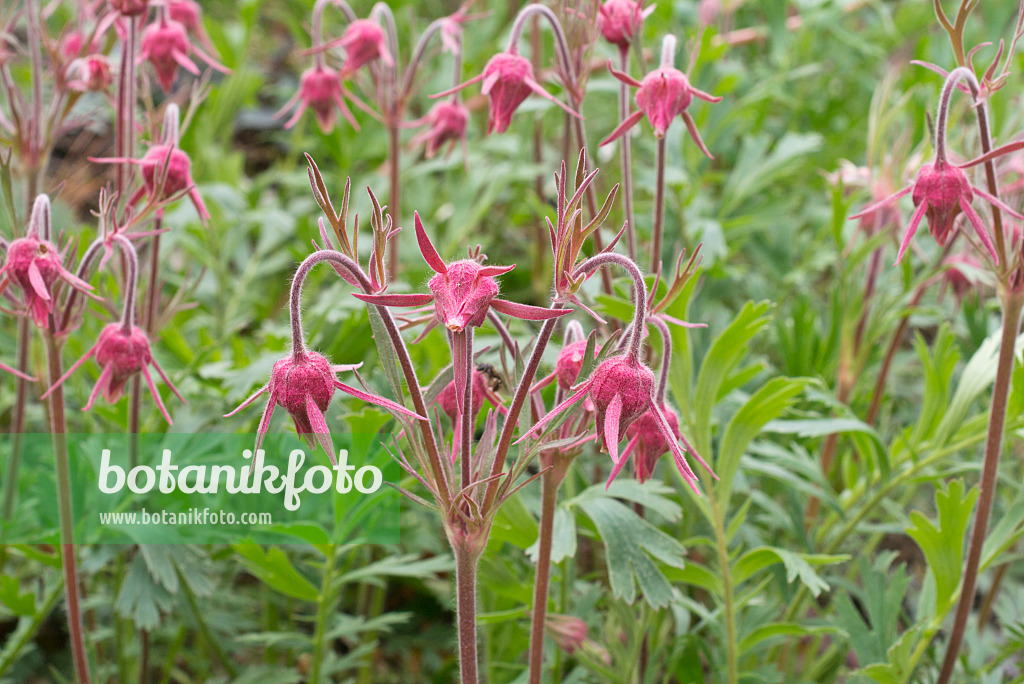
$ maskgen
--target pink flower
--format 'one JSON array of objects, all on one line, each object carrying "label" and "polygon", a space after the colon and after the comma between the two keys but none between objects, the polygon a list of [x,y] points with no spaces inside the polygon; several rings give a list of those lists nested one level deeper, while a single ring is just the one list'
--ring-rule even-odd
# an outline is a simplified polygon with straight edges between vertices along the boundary
[{"label": "pink flower", "polygon": [[87,294],[91,293],[92,287],[64,268],[62,256],[54,244],[31,232],[27,236],[13,240],[8,246],[5,263],[0,270],[0,294],[12,283],[19,286],[23,292],[26,308],[36,325],[41,328],[47,327],[49,316],[54,306],[53,287],[58,280],[63,280],[73,287]]},{"label": "pink flower", "polygon": [[332,463],[336,463],[335,453],[324,416],[336,389],[362,400],[411,417],[426,420],[393,401],[356,389],[337,380],[335,372],[356,369],[362,364],[337,366],[332,366],[324,356],[312,351],[304,350],[291,354],[275,363],[269,382],[224,417],[229,417],[247,407],[265,393],[269,393],[269,398],[260,423],[254,451],[259,450],[276,406],[280,406],[287,411],[292,418],[298,434],[304,438],[315,439],[331,457]]},{"label": "pink flower", "polygon": [[[927,217],[930,234],[944,247],[952,233],[956,217],[963,211],[975,232],[994,260],[998,265],[998,257],[987,230],[971,203],[975,194],[998,208],[1019,219],[1024,217],[994,196],[971,184],[960,166],[937,160],[922,166],[913,184],[866,208],[850,218],[860,218],[889,205],[909,193],[916,208],[905,231],[895,264],[900,262],[922,220]],[[976,160],[964,166],[969,166],[979,162]]]},{"label": "pink flower", "polygon": [[[635,478],[642,483],[651,477],[658,459],[671,450],[670,439],[662,428],[655,414],[649,409],[627,428],[626,435],[629,440],[618,463],[614,467],[608,479],[608,485],[614,480],[632,453]],[[665,404],[661,404],[661,409],[670,431],[670,436],[673,441],[682,439],[677,413]]]},{"label": "pink flower", "polygon": [[553,614],[546,616],[545,627],[548,634],[558,647],[570,654],[580,649],[587,640],[588,632],[588,625],[580,618],[568,615]]},{"label": "pink flower", "polygon": [[468,327],[478,327],[482,325],[489,310],[528,320],[544,320],[565,315],[572,311],[567,309],[552,309],[521,304],[496,298],[499,289],[495,277],[510,271],[515,267],[484,266],[471,258],[446,264],[441,258],[427,236],[417,211],[414,216],[416,232],[420,250],[427,263],[436,273],[427,284],[431,294],[384,294],[372,295],[353,293],[355,297],[367,303],[396,307],[420,306],[434,302],[437,321],[453,332],[462,332]]},{"label": "pink flower", "polygon": [[439,102],[433,106],[426,116],[409,123],[410,126],[427,126],[427,129],[415,136],[410,142],[414,145],[426,144],[426,155],[428,159],[434,157],[442,145],[449,144],[448,155],[457,143],[461,143],[465,150],[467,124],[469,116],[469,110],[458,102]]},{"label": "pink flower", "polygon": [[69,66],[69,72],[75,73],[75,78],[69,80],[67,84],[70,89],[81,92],[92,91],[106,91],[113,82],[113,76],[109,62],[106,56],[101,54],[94,54],[83,58],[74,60]]},{"label": "pink flower", "polygon": [[[657,138],[663,138],[670,124],[677,116],[682,118],[692,138],[707,157],[712,158],[698,132],[694,120],[687,110],[694,97],[712,103],[721,101],[721,97],[715,97],[692,86],[685,74],[671,65],[671,50],[666,49],[661,66],[644,77],[643,81],[637,81],[627,74],[616,70],[609,64],[609,71],[621,81],[638,89],[635,99],[638,110],[624,119],[600,145],[608,144],[624,134],[646,115]],[[666,40],[667,46],[674,46],[674,41]]]},{"label": "pink flower", "polygon": [[343,78],[349,78],[365,65],[379,58],[386,66],[393,66],[394,62],[388,49],[385,33],[379,24],[369,19],[359,19],[350,23],[337,43],[345,50],[346,58],[341,68],[341,74]]},{"label": "pink flower", "polygon": [[[494,377],[486,363],[477,366],[473,373],[472,415],[475,419],[482,408],[485,400],[502,413],[507,413],[501,398],[495,391]],[[438,396],[436,401],[440,408],[454,423],[458,418],[459,412],[454,379],[444,387]]]},{"label": "pink flower", "polygon": [[345,92],[338,75],[337,71],[325,66],[318,64],[304,71],[300,78],[299,90],[274,116],[278,118],[298,104],[293,114],[283,126],[287,129],[293,127],[299,120],[307,108],[312,109],[320,127],[325,133],[330,133],[334,126],[336,113],[339,109],[355,130],[359,130],[359,126],[345,102],[344,97]]},{"label": "pink flower", "polygon": [[187,32],[197,37],[206,49],[212,53],[214,48],[202,25],[202,10],[199,4],[193,0],[168,0],[167,7],[170,18],[184,26]]},{"label": "pink flower", "polygon": [[157,391],[148,367],[152,366],[179,400],[185,401],[152,355],[149,341],[144,331],[135,325],[129,328],[123,323],[111,323],[104,327],[94,345],[78,360],[69,369],[42,397],[47,396],[87,360],[94,357],[102,369],[101,373],[83,410],[90,410],[100,393],[110,405],[116,403],[122,395],[128,380],[141,371],[152,396],[165,420],[172,425],[171,419]]},{"label": "pink flower", "polygon": [[608,0],[601,4],[598,10],[598,25],[604,39],[623,50],[628,50],[633,39],[639,30],[642,22],[645,17],[645,13],[642,9],[642,0]]},{"label": "pink flower", "polygon": [[[535,391],[544,387],[556,380],[559,387],[565,390],[570,389],[576,382],[583,365],[588,340],[583,339],[568,343],[560,350],[556,359],[555,370],[548,376],[539,381],[530,390]],[[595,345],[594,353],[592,359],[596,359],[602,345]]]},{"label": "pink flower", "polygon": [[573,394],[534,425],[518,442],[539,431],[555,417],[581,400],[590,397],[596,408],[596,431],[601,443],[601,448],[610,455],[616,468],[613,472],[617,474],[629,453],[619,456],[618,443],[629,427],[648,411],[655,421],[654,429],[662,434],[684,479],[697,491],[697,478],[684,457],[687,450],[713,475],[711,469],[703,459],[680,434],[685,450],[679,445],[675,432],[655,399],[655,377],[653,371],[636,358],[626,355],[610,357],[598,364],[589,378],[577,387]]},{"label": "pink flower", "polygon": [[189,56],[189,52],[194,52],[211,67],[226,74],[231,72],[199,47],[190,43],[185,26],[162,15],[159,20],[151,24],[144,30],[141,40],[140,59],[148,60],[153,67],[162,88],[166,93],[171,91],[180,66],[196,76],[200,73],[196,64]]},{"label": "pink flower", "polygon": [[436,98],[451,94],[479,81],[483,81],[482,93],[488,97],[490,105],[487,130],[488,135],[493,132],[504,133],[508,128],[513,114],[518,107],[532,92],[556,104],[570,114],[579,118],[579,114],[549,93],[534,79],[533,69],[529,60],[517,54],[502,51],[490,59],[481,74],[447,91],[431,96]]},{"label": "pink flower", "polygon": [[144,195],[156,201],[162,201],[186,191],[204,225],[211,217],[191,177],[191,161],[187,154],[175,145],[166,143],[152,146],[141,159],[113,158],[90,158],[91,161],[103,163],[127,163],[139,165],[144,185],[129,198],[128,206],[134,207]]},{"label": "pink flower", "polygon": [[36,381],[36,378],[27,375],[12,367],[0,362],[0,370],[7,372],[27,381],[34,382]]}]

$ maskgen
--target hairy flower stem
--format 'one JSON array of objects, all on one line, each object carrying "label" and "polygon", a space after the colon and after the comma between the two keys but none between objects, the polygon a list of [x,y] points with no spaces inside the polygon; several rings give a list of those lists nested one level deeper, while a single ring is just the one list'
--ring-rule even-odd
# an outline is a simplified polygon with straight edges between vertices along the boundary
[{"label": "hairy flower stem", "polygon": [[[293,352],[297,348],[304,349],[300,310],[301,288],[310,270],[319,262],[328,261],[345,269],[359,284],[364,293],[370,294],[374,293],[373,285],[358,263],[343,253],[332,250],[320,250],[307,257],[299,267],[293,279],[290,295],[290,305]],[[416,413],[423,416],[429,415],[422,393],[417,375],[407,348],[389,308],[377,305],[376,310],[380,315],[391,345],[398,359]],[[451,493],[445,470],[441,461],[435,438],[429,421],[418,421],[440,503],[445,507],[451,503]]]},{"label": "hairy flower stem", "polygon": [[[2,506],[2,517],[7,520],[11,519],[17,491],[17,476],[20,466],[26,404],[28,400],[28,381],[19,376],[16,380],[16,397],[12,410],[11,433],[11,448],[4,486]],[[17,369],[24,375],[28,375],[29,353],[32,338],[32,330],[28,316],[21,316],[18,323],[17,354]]]},{"label": "hairy flower stem", "polygon": [[966,627],[967,620],[974,603],[974,592],[990,515],[995,496],[995,489],[1014,363],[1014,352],[1024,300],[1024,292],[1003,292],[1001,297],[1002,313],[1002,333],[991,406],[977,509],[970,539],[966,566],[953,625],[937,684],[948,684],[955,666]]},{"label": "hairy flower stem", "polygon": [[[399,123],[401,118],[397,110],[389,116],[388,130],[389,152],[389,212],[394,218],[396,227],[400,227],[401,207],[400,203],[401,197],[400,177],[401,163],[401,145]],[[397,279],[399,267],[399,240],[389,240],[389,276],[392,280]]]},{"label": "hairy flower stem", "polygon": [[72,508],[69,455],[67,450],[65,409],[62,385],[56,384],[63,372],[59,343],[50,331],[44,334],[46,348],[48,373],[51,390],[49,402],[52,439],[54,452],[62,562],[66,594],[67,620],[75,673],[78,684],[89,684],[90,678],[85,650],[79,602],[79,588],[74,546],[74,514]]},{"label": "hairy flower stem", "polygon": [[591,273],[605,265],[616,265],[622,267],[629,274],[633,281],[633,295],[634,313],[628,337],[628,352],[631,358],[639,360],[644,333],[647,310],[647,298],[646,285],[642,273],[636,263],[627,257],[613,252],[596,255],[582,262],[576,269],[574,275],[582,273]]},{"label": "hairy flower stem", "polygon": [[[158,302],[157,290],[159,285],[159,261],[160,233],[162,220],[159,214],[155,220],[154,228],[156,232],[151,243],[149,279],[146,295],[145,306],[142,313],[142,326],[147,335],[152,332],[152,323]],[[138,437],[140,425],[141,405],[141,386],[142,380],[137,374],[132,378],[130,391],[129,404],[130,465],[133,469],[137,465],[138,457]]]},{"label": "hairy flower stem", "polygon": [[558,491],[566,473],[570,460],[554,455],[555,467],[545,470],[541,477],[542,481],[542,503],[539,527],[539,546],[533,598],[529,654],[529,684],[541,684],[542,680],[544,633],[550,581],[551,555],[553,536],[553,525],[556,509]]},{"label": "hairy flower stem", "polygon": [[[622,179],[624,210],[626,221],[627,249],[630,258],[635,261],[637,257],[636,253],[637,247],[636,243],[635,220],[633,205],[631,159],[631,139],[628,133],[620,137],[621,175]],[[619,113],[620,121],[624,121],[630,114],[629,86],[624,82],[619,82]],[[620,68],[623,73],[628,73],[629,63],[629,49],[620,49]]]},{"label": "hairy flower stem", "polygon": [[460,667],[460,684],[478,684],[478,666],[476,620],[476,601],[477,567],[480,553],[474,551],[465,544],[455,543],[453,549],[455,558],[457,614],[457,621]]},{"label": "hairy flower stem", "polygon": [[656,158],[656,188],[654,212],[654,220],[652,232],[651,265],[651,272],[658,272],[661,262],[662,241],[665,204],[665,176],[666,154],[666,142],[664,137],[658,139]]},{"label": "hairy flower stem", "polygon": [[456,387],[456,391],[461,391],[463,398],[460,419],[460,434],[456,438],[460,440],[460,462],[461,480],[460,485],[462,490],[467,490],[471,483],[473,469],[471,460],[472,440],[474,427],[473,398],[474,372],[473,365],[473,328],[467,328],[462,331],[453,333],[453,364],[460,365],[464,368],[463,387]]}]

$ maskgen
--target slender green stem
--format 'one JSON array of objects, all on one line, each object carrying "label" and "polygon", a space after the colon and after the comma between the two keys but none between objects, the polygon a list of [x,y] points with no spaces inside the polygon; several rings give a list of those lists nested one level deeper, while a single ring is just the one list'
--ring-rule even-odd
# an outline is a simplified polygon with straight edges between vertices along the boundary
[{"label": "slender green stem", "polygon": [[49,382],[52,390],[49,398],[51,426],[57,484],[57,499],[61,545],[61,554],[66,594],[68,628],[76,677],[79,684],[89,684],[90,678],[86,656],[79,603],[79,589],[74,547],[74,513],[72,509],[69,456],[67,447],[65,410],[62,386],[57,383],[62,374],[62,364],[59,344],[50,332],[44,335],[46,345]]},{"label": "slender green stem", "polygon": [[324,654],[324,646],[327,618],[333,606],[333,590],[332,585],[334,577],[336,550],[335,545],[328,545],[323,574],[323,578],[318,602],[313,643],[314,650],[311,667],[310,684],[319,684],[321,676],[321,671]]},{"label": "slender green stem", "polygon": [[1002,333],[990,413],[978,502],[956,614],[937,684],[948,684],[953,672],[966,628],[966,624],[974,603],[974,592],[990,515],[994,499],[999,460],[1002,450],[1005,421],[1014,363],[1014,350],[1020,323],[1021,310],[1024,305],[1024,293],[1004,293],[1002,297]]},{"label": "slender green stem", "polygon": [[713,491],[709,491],[708,495],[714,520],[714,528],[720,575],[723,589],[723,609],[725,621],[725,635],[727,655],[727,676],[726,683],[731,684],[738,684],[738,664],[737,637],[733,588],[728,551],[728,541],[725,526],[723,505]]},{"label": "slender green stem", "polygon": [[476,602],[477,566],[480,555],[463,544],[454,544],[453,549],[456,563],[457,607],[457,620],[460,666],[460,684],[478,684],[478,667],[476,621]]},{"label": "slender green stem", "polygon": [[539,547],[533,597],[529,654],[529,684],[541,684],[542,678],[544,635],[549,590],[554,517],[556,512],[557,494],[563,475],[557,474],[553,468],[544,472],[542,476],[542,504],[539,529]]}]

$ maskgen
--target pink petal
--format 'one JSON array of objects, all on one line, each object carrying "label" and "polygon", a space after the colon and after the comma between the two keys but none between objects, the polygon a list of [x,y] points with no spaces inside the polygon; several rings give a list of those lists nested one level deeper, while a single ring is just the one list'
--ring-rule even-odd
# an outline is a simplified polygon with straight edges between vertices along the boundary
[{"label": "pink petal", "polygon": [[0,363],[0,369],[16,376],[27,381],[35,382],[37,379],[27,375],[5,364]]},{"label": "pink petal", "polygon": [[668,443],[677,467],[683,477],[689,484],[696,494],[701,494],[697,485],[698,480],[686,460],[684,452],[676,440],[670,427],[659,407],[653,402],[649,402],[648,407],[655,418],[662,435]]},{"label": "pink petal", "polygon": [[438,99],[452,94],[461,90],[470,85],[481,81],[484,77],[482,73],[450,89],[428,96],[432,99]]},{"label": "pink petal", "polygon": [[698,131],[695,123],[692,117],[688,112],[684,111],[681,116],[692,138],[707,158],[714,159],[713,155],[709,152]]},{"label": "pink petal", "polygon": [[866,207],[856,214],[849,217],[852,220],[860,218],[865,215],[892,203],[911,192],[914,186],[909,186],[881,200]]},{"label": "pink petal", "polygon": [[328,455],[333,465],[337,465],[337,461],[334,446],[331,440],[329,431],[323,414],[313,399],[312,395],[306,394],[306,405],[307,417],[311,426],[314,437]]},{"label": "pink petal", "polygon": [[563,316],[572,313],[573,309],[554,309],[522,304],[500,299],[493,299],[491,303],[491,307],[500,313],[526,320],[546,320]]},{"label": "pink petal", "polygon": [[639,437],[639,432],[635,436],[628,441],[627,446],[618,462],[614,464],[613,468],[606,483],[606,491],[624,466],[638,441]]},{"label": "pink petal", "polygon": [[623,135],[628,130],[638,123],[644,116],[643,112],[638,110],[632,113],[617,126],[603,141],[599,143],[599,146],[603,146],[615,140]]},{"label": "pink petal", "polygon": [[447,267],[445,263],[441,258],[427,235],[420,218],[418,212],[414,212],[415,230],[418,244],[422,255],[427,263],[436,273],[443,274],[447,273]]},{"label": "pink petal", "polygon": [[108,363],[103,369],[90,395],[86,404],[82,409],[83,412],[91,409],[100,392],[106,388],[109,383],[113,373],[113,367],[112,363]]},{"label": "pink petal", "polygon": [[510,272],[515,268],[515,264],[508,266],[484,266],[478,272],[480,276],[489,277],[495,277]]},{"label": "pink petal", "polygon": [[428,420],[427,418],[419,415],[397,403],[382,397],[364,392],[336,380],[333,384],[344,392],[362,400],[388,409],[419,420]]},{"label": "pink petal", "polygon": [[237,407],[229,413],[224,415],[223,417],[230,417],[251,405],[254,401],[268,391],[270,385],[265,385],[251,395],[246,399]]},{"label": "pink petal", "polygon": [[150,374],[148,368],[142,367],[141,371],[151,394],[161,413],[169,425],[174,425],[163,402],[156,388],[151,375]]},{"label": "pink petal", "polygon": [[154,356],[150,361],[164,382],[181,402],[187,403],[170,380],[155,358]]},{"label": "pink petal", "polygon": [[589,392],[591,383],[587,381],[578,390],[567,399],[553,409],[518,439],[513,444],[517,444],[525,439],[533,433],[539,432],[542,427]]},{"label": "pink petal", "polygon": [[714,96],[691,86],[690,90],[693,96],[710,103],[715,103],[720,102],[723,98],[719,96]]},{"label": "pink petal", "polygon": [[197,65],[184,53],[178,50],[174,50],[172,53],[172,57],[177,64],[191,73],[198,76],[200,72]]},{"label": "pink petal", "polygon": [[41,273],[36,262],[34,260],[29,264],[28,275],[30,283],[37,296],[45,301],[50,301],[51,297]]},{"label": "pink petal", "polygon": [[271,392],[267,405],[261,418],[256,441],[253,453],[254,459],[256,454],[259,450],[265,435],[267,433],[271,419],[277,404],[277,393]]},{"label": "pink petal", "polygon": [[93,356],[95,352],[95,346],[90,349],[69,368],[41,397],[41,399],[45,399],[87,360]]},{"label": "pink petal", "polygon": [[608,406],[604,417],[603,434],[606,449],[611,457],[614,463],[619,464],[618,447],[618,443],[620,438],[619,431],[619,424],[621,416],[622,402],[622,396],[616,393]]},{"label": "pink petal", "polygon": [[370,295],[359,293],[353,293],[353,296],[360,300],[370,304],[385,306],[407,307],[418,306],[422,306],[433,302],[433,295],[423,294],[386,294]]},{"label": "pink petal", "polygon": [[579,119],[585,118],[568,105],[563,102],[547,91],[531,77],[526,77],[524,81],[527,86],[537,94],[562,108],[567,113]]},{"label": "pink petal", "polygon": [[914,211],[904,235],[898,254],[897,259],[894,265],[898,265],[902,259],[905,252],[909,246],[914,235],[924,215],[927,208],[927,202],[922,201]]},{"label": "pink petal", "polygon": [[972,186],[972,190],[981,197],[990,203],[1003,211],[1020,220],[1024,220],[1024,216],[1006,204],[998,198],[979,188]]},{"label": "pink petal", "polygon": [[642,85],[640,81],[625,73],[614,68],[612,61],[609,58],[607,66],[609,73],[622,82],[633,87],[639,87]]},{"label": "pink petal", "polygon": [[971,224],[979,238],[991,255],[995,263],[998,265],[999,259],[986,227],[980,217],[968,201],[961,197],[959,203],[961,208]]}]

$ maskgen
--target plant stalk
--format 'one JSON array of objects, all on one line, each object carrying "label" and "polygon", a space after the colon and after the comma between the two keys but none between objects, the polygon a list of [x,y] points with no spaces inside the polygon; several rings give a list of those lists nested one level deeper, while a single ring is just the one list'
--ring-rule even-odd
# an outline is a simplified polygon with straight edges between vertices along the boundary
[{"label": "plant stalk", "polygon": [[[389,212],[394,218],[394,227],[401,227],[401,195],[400,179],[401,163],[401,145],[398,115],[395,111],[389,119],[388,127],[389,155],[389,183],[390,187],[389,200]],[[389,277],[393,280],[397,278],[399,267],[399,240],[389,240]]]},{"label": "plant stalk", "polygon": [[948,684],[955,666],[966,628],[966,623],[974,602],[974,592],[990,515],[995,496],[995,489],[1014,362],[1014,353],[1024,299],[1024,293],[1014,292],[1002,295],[1002,333],[991,406],[977,509],[970,539],[967,561],[953,626],[937,684]]},{"label": "plant stalk", "polygon": [[[624,211],[627,224],[626,231],[628,255],[635,262],[637,258],[636,252],[637,248],[636,239],[635,218],[633,204],[633,189],[631,165],[631,139],[628,133],[620,137],[621,177],[623,192]],[[619,113],[620,121],[625,120],[630,114],[629,87],[624,81],[619,83]],[[620,70],[624,73],[628,73],[629,63],[629,49],[620,49]]]},{"label": "plant stalk", "polygon": [[453,549],[456,563],[457,607],[457,620],[460,666],[460,684],[478,684],[478,665],[476,623],[476,583],[479,554],[467,547],[470,545],[455,543]]},{"label": "plant stalk", "polygon": [[61,554],[66,595],[68,629],[77,684],[89,684],[90,678],[85,650],[79,602],[79,588],[74,546],[74,514],[72,508],[69,455],[67,447],[65,407],[62,386],[56,384],[62,374],[62,364],[59,344],[51,333],[45,333],[49,382],[53,389],[49,397],[51,426],[57,484],[57,499],[61,545]]},{"label": "plant stalk", "polygon": [[539,529],[539,547],[534,589],[529,654],[529,684],[541,684],[542,680],[544,634],[550,581],[551,555],[553,536],[553,523],[556,510],[557,495],[564,473],[556,473],[554,467],[545,471],[542,476],[542,504]]},{"label": "plant stalk", "polygon": [[652,234],[651,273],[657,273],[661,264],[661,257],[665,202],[665,181],[666,143],[664,137],[658,139],[656,158],[656,187],[654,220]]}]

